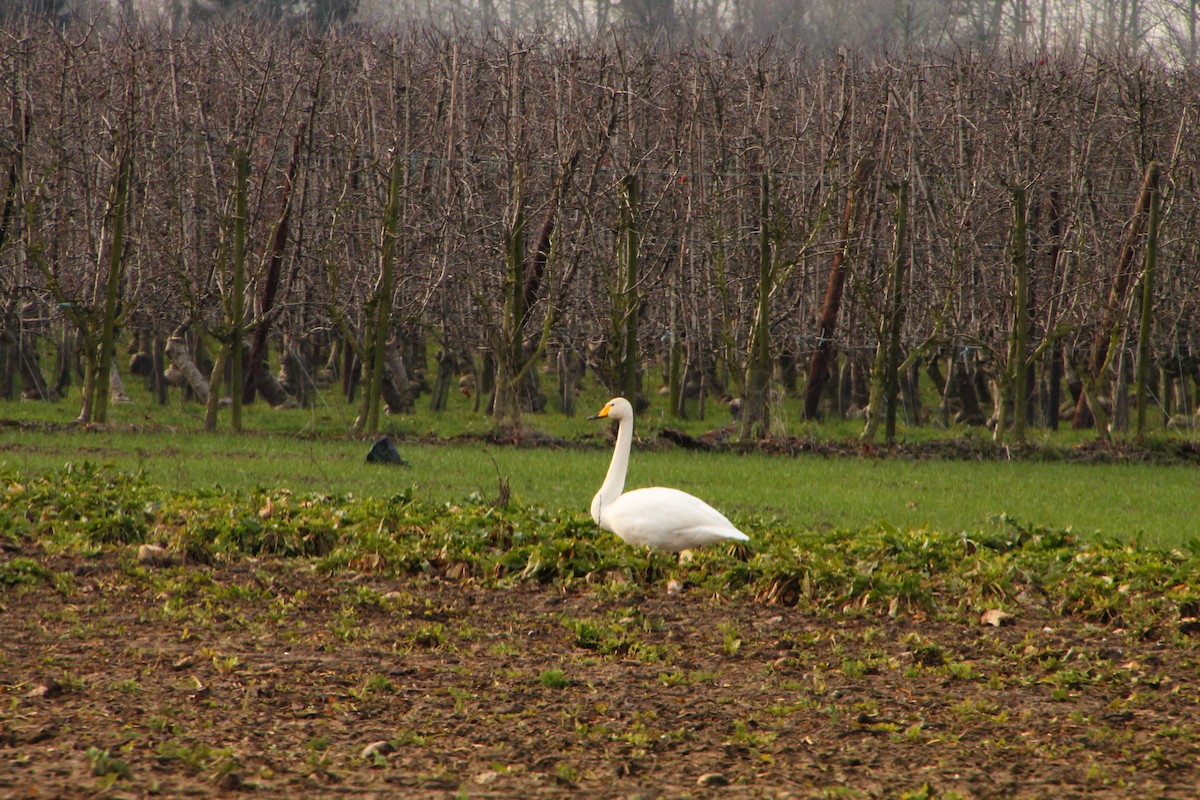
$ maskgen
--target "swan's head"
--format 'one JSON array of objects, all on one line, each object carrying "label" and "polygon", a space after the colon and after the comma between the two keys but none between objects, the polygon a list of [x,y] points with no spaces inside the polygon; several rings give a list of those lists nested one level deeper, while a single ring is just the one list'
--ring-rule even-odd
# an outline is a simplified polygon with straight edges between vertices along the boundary
[{"label": "swan's head", "polygon": [[621,397],[610,399],[598,413],[588,418],[591,419],[608,419],[615,420],[619,422],[626,419],[632,419],[633,415],[633,408],[629,401]]}]

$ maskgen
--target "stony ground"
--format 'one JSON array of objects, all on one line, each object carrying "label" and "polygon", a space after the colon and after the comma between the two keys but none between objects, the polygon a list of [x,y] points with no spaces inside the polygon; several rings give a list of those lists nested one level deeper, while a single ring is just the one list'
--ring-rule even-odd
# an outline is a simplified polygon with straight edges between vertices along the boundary
[{"label": "stony ground", "polygon": [[390,579],[362,569],[332,577],[317,573],[308,560],[243,560],[223,566],[141,567],[128,553],[109,551],[95,558],[53,556],[27,549],[0,553],[0,560],[33,559],[57,577],[0,585],[0,797],[535,797],[1194,798],[1200,781],[1196,630],[1187,621],[1135,632],[1030,613],[971,625],[934,620],[897,608],[888,613],[790,607],[748,598],[721,599],[683,582],[489,588],[449,576]]}]

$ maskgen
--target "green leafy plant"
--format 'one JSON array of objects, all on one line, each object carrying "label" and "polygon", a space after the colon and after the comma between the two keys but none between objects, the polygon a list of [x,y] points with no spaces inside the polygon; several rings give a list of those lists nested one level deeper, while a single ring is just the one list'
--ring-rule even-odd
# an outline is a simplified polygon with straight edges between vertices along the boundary
[{"label": "green leafy plant", "polygon": [[559,669],[549,669],[541,671],[539,675],[539,683],[544,687],[554,689],[563,689],[570,685],[571,681],[566,676],[563,670]]},{"label": "green leafy plant", "polygon": [[108,789],[118,779],[130,779],[132,775],[129,766],[122,760],[112,757],[109,750],[90,746],[85,752],[93,775],[98,778],[102,788]]}]

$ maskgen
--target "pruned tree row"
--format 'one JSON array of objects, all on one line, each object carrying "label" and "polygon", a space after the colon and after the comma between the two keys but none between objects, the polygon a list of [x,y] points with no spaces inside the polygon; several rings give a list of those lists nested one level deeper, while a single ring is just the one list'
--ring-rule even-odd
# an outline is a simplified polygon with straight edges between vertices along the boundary
[{"label": "pruned tree row", "polygon": [[[1144,60],[1071,51],[911,52],[867,60],[848,53],[826,60],[771,46],[664,46],[612,38],[568,42],[540,36],[465,36],[432,29],[302,31],[245,20],[197,26],[182,35],[146,27],[13,25],[0,40],[0,395],[50,398],[80,380],[85,421],[104,419],[115,373],[142,376],[164,403],[173,386],[208,405],[210,423],[226,398],[236,428],[243,402],[309,403],[318,385],[336,386],[358,405],[360,430],[379,427],[379,409],[441,408],[455,383],[506,424],[535,409],[570,412],[584,377],[687,415],[715,400],[739,402],[744,436],[768,435],[780,393],[802,393],[808,416],[866,414],[866,435],[894,431],[895,421],[991,424],[998,437],[1020,438],[1030,425],[1097,425],[1097,430],[1191,419],[1200,370],[1200,206],[1197,202],[1199,75]],[[941,402],[921,404],[921,388],[933,386]]]}]

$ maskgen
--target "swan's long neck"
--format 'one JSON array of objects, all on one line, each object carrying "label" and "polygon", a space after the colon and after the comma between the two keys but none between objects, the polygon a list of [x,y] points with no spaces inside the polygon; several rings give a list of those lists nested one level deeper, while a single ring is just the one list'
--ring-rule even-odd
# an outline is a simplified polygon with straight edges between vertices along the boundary
[{"label": "swan's long neck", "polygon": [[594,520],[600,524],[602,509],[616,500],[623,492],[632,442],[632,419],[626,418],[620,420],[612,459],[604,480],[592,503],[591,512]]}]

